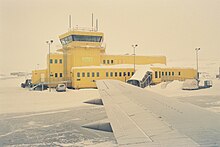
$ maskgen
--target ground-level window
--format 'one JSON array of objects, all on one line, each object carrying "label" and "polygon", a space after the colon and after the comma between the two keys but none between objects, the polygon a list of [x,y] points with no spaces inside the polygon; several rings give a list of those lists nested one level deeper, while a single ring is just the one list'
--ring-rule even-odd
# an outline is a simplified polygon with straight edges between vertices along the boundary
[{"label": "ground-level window", "polygon": [[110,72],[110,76],[113,77],[113,72]]},{"label": "ground-level window", "polygon": [[117,77],[117,72],[115,72],[115,77]]},{"label": "ground-level window", "polygon": [[129,75],[127,76],[130,76],[130,72],[126,73]]},{"label": "ground-level window", "polygon": [[126,76],[126,72],[124,72],[123,76]]},{"label": "ground-level window", "polygon": [[93,71],[92,73],[92,77],[95,77],[95,73]]},{"label": "ground-level window", "polygon": [[103,64],[106,64],[106,60],[103,60]]},{"label": "ground-level window", "polygon": [[78,77],[80,77],[80,73],[78,71],[77,76]]},{"label": "ground-level window", "polygon": [[119,72],[119,76],[121,77],[122,76],[122,72]]},{"label": "ground-level window", "polygon": [[82,73],[82,77],[85,77],[85,73],[83,71]]},{"label": "ground-level window", "polygon": [[159,72],[155,71],[155,78],[158,78],[158,73]]},{"label": "ground-level window", "polygon": [[59,63],[62,64],[62,59],[61,60],[60,58]]},{"label": "ground-level window", "polygon": [[99,72],[98,73],[97,71],[96,76],[99,77]]},{"label": "ground-level window", "polygon": [[113,60],[111,60],[111,64],[113,64]]},{"label": "ground-level window", "polygon": [[62,73],[60,73],[60,77],[62,77]]},{"label": "ground-level window", "polygon": [[50,59],[50,64],[54,63],[53,62],[53,59]]},{"label": "ground-level window", "polygon": [[55,73],[55,77],[58,77],[58,73]]},{"label": "ground-level window", "polygon": [[58,60],[56,58],[54,62],[55,62],[56,65],[58,62]]},{"label": "ground-level window", "polygon": [[90,73],[88,71],[87,73],[87,77],[90,77]]},{"label": "ground-level window", "polygon": [[106,77],[108,77],[108,72],[106,72]]}]

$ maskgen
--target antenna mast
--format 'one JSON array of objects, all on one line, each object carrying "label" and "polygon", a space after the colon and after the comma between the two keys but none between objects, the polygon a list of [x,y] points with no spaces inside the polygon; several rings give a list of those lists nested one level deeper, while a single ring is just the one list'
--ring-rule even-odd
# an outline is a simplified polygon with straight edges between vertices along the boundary
[{"label": "antenna mast", "polygon": [[98,31],[98,19],[96,19],[96,31]]},{"label": "antenna mast", "polygon": [[72,27],[71,24],[71,15],[69,15],[69,31],[70,31]]},{"label": "antenna mast", "polygon": [[93,12],[92,14],[92,31],[93,29]]}]

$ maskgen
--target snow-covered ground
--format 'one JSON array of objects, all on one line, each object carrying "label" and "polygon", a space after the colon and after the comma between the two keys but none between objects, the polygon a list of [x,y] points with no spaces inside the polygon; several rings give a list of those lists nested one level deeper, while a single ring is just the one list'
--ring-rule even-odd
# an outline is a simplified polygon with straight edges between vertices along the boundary
[{"label": "snow-covered ground", "polygon": [[14,77],[12,78],[5,78],[0,80],[0,114],[5,113],[9,113],[30,112],[36,112],[50,110],[54,110],[78,106],[87,105],[83,103],[83,102],[87,100],[94,99],[99,97],[99,94],[97,89],[75,90],[67,90],[67,92],[57,92],[53,89],[52,88],[52,92],[46,91],[40,92],[42,91],[29,91],[28,89],[24,89],[20,87],[20,84],[25,81],[25,77],[20,77],[16,78]]},{"label": "snow-covered ground", "polygon": [[0,80],[0,146],[40,146],[44,147],[51,146],[75,146],[79,147],[86,146],[103,146],[110,147],[115,146],[114,134],[100,131],[95,131],[83,128],[81,126],[89,123],[104,119],[107,117],[103,106],[96,106],[83,103],[84,101],[99,98],[99,94],[97,89],[71,90],[67,90],[67,92],[57,92],[53,89],[52,92],[46,91],[31,91],[20,87],[21,82],[25,82],[25,77],[18,77],[1,75]]}]

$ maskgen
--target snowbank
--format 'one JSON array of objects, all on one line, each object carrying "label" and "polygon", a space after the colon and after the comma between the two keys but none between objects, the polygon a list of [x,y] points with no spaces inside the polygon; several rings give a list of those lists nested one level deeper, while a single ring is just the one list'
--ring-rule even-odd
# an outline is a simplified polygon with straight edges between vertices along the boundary
[{"label": "snowbank", "polygon": [[25,78],[23,77],[19,77],[21,78],[16,78],[10,79],[0,80],[0,114],[7,113],[29,112],[36,112],[61,109],[85,105],[87,105],[83,103],[84,101],[92,99],[99,98],[99,94],[97,89],[77,90],[67,90],[67,92],[59,92],[59,93],[54,90],[52,92],[46,91],[40,92],[42,91],[29,91],[28,89],[24,89],[20,87],[20,83],[24,82]]}]

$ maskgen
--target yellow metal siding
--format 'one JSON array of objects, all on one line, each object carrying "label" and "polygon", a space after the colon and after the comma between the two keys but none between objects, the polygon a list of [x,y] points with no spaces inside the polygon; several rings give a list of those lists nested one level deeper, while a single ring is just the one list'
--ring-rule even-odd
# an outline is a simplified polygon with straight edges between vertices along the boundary
[{"label": "yellow metal siding", "polygon": [[[133,68],[120,69],[116,68],[115,69],[103,68],[92,68],[90,69],[73,69],[72,74],[73,72],[72,79],[72,87],[77,88],[95,88],[96,86],[94,80],[107,79],[113,79],[123,81],[125,81],[131,78],[133,70]],[[77,73],[80,73],[80,77],[77,76]],[[94,75],[96,76],[92,77],[92,73],[96,74]],[[108,73],[108,77],[106,77],[106,72]],[[120,71],[122,75],[120,77],[119,75]],[[83,77],[82,73],[85,73],[85,76]],[[90,75],[88,78],[87,73],[91,74]],[[126,72],[126,76],[124,76],[124,72]],[[99,77],[97,77],[97,73],[99,73]],[[117,76],[115,76],[115,74],[117,71]],[[130,76],[128,76],[128,71],[130,74]],[[111,75],[112,72],[112,77]]]}]

